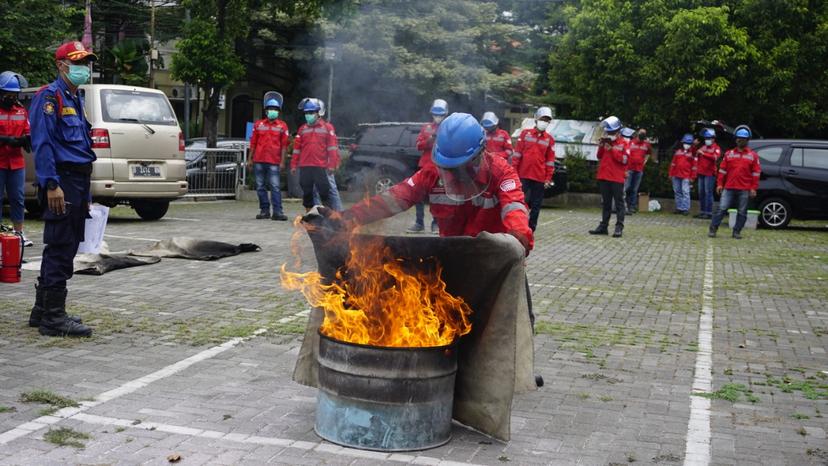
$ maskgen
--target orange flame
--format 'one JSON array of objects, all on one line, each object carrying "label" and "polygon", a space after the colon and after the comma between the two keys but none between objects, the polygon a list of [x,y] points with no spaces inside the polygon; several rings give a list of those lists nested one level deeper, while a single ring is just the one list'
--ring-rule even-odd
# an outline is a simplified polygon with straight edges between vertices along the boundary
[{"label": "orange flame", "polygon": [[393,257],[389,248],[378,239],[377,241],[350,241],[350,254],[344,267],[337,271],[334,283],[326,285],[318,272],[297,273],[288,271],[285,263],[281,268],[281,283],[284,288],[302,292],[309,304],[324,310],[324,319],[319,331],[328,337],[345,342],[386,347],[431,347],[448,345],[471,330],[470,315],[472,310],[462,298],[455,297],[446,291],[446,285],[440,276],[443,267],[434,259],[412,261]]}]

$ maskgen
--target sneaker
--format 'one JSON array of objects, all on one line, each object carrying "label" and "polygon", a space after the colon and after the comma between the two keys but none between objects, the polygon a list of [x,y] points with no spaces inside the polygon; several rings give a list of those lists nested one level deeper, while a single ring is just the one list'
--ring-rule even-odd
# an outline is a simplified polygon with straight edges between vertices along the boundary
[{"label": "sneaker", "polygon": [[14,233],[19,236],[23,245],[23,247],[31,247],[35,244],[25,236],[23,232],[21,232],[15,231]]},{"label": "sneaker", "polygon": [[417,233],[422,232],[425,230],[424,225],[415,223],[409,228],[407,230],[408,233]]},{"label": "sneaker", "polygon": [[288,219],[288,217],[286,215],[282,214],[273,214],[271,217],[272,220],[277,221],[287,221]]},{"label": "sneaker", "polygon": [[706,214],[702,213],[699,213],[695,215],[694,214],[693,218],[698,219],[704,219],[706,218]]},{"label": "sneaker", "polygon": [[742,237],[739,231],[733,231],[732,236],[732,238],[737,239],[742,239]]},{"label": "sneaker", "polygon": [[712,228],[708,230],[708,237],[713,238],[717,237],[716,236],[717,230]]},{"label": "sneaker", "polygon": [[266,219],[270,218],[270,213],[267,211],[261,211],[260,213],[256,215],[256,219]]},{"label": "sneaker", "polygon": [[437,223],[436,222],[432,222],[431,227],[431,233],[439,235],[439,227]]}]

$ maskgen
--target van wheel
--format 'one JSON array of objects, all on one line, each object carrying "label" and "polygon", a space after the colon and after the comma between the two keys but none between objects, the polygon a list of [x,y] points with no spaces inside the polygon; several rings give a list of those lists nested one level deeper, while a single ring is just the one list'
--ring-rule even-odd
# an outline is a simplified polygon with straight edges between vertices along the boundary
[{"label": "van wheel", "polygon": [[142,219],[151,221],[160,219],[167,213],[169,206],[169,201],[160,201],[143,200],[139,201],[132,201],[131,206]]},{"label": "van wheel", "polygon": [[792,214],[790,204],[782,198],[769,198],[763,200],[760,204],[759,209],[760,213],[759,220],[762,226],[769,228],[776,229],[783,228],[787,226],[791,219]]},{"label": "van wheel", "polygon": [[25,211],[29,214],[30,218],[35,218],[40,219],[43,213],[43,209],[38,201],[34,200],[35,201],[25,201]]},{"label": "van wheel", "polygon": [[391,170],[383,170],[370,172],[364,177],[363,182],[370,196],[383,193],[402,180],[402,176]]}]

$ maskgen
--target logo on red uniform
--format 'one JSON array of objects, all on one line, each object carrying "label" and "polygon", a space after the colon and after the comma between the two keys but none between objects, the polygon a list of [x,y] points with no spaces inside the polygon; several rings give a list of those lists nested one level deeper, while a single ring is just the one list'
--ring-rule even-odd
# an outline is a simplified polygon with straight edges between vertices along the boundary
[{"label": "logo on red uniform", "polygon": [[516,184],[515,180],[511,179],[510,179],[503,181],[500,185],[500,189],[504,192],[508,192],[516,189]]}]

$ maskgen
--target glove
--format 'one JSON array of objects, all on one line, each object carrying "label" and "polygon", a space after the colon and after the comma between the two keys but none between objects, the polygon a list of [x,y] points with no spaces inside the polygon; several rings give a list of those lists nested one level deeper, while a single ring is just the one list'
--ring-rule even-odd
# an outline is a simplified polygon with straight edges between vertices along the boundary
[{"label": "glove", "polygon": [[323,206],[316,206],[302,217],[302,223],[310,225],[314,228],[325,229],[335,232],[340,232],[348,230],[348,225],[342,214],[327,207]]},{"label": "glove", "polygon": [[529,244],[529,240],[526,236],[519,232],[515,231],[509,231],[508,233],[517,239],[521,244],[524,248],[526,257],[530,254]]},{"label": "glove", "polygon": [[0,136],[0,144],[5,145],[12,146],[12,143],[16,138],[5,136]]}]

